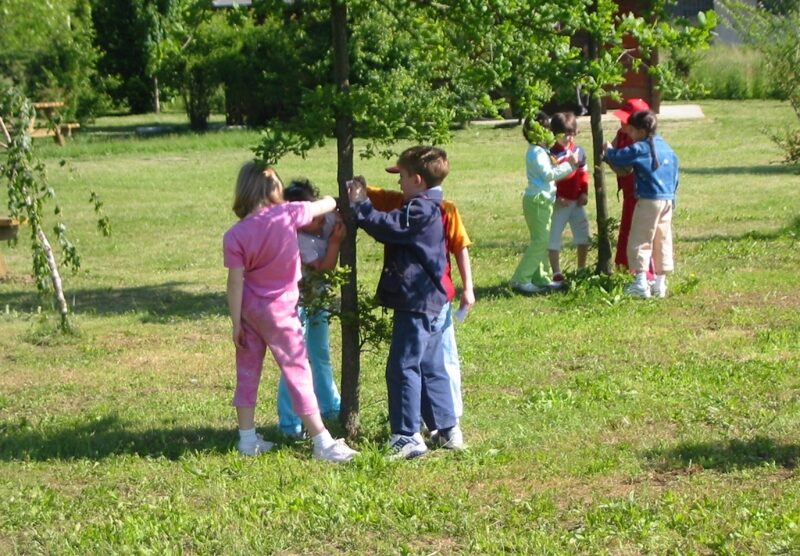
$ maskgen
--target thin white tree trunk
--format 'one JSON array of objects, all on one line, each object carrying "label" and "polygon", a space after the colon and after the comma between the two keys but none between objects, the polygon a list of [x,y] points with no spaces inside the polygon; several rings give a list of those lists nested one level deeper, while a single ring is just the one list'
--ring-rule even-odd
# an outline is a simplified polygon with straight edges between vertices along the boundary
[{"label": "thin white tree trunk", "polygon": [[155,75],[153,79],[154,83],[154,103],[155,113],[160,113],[160,95],[158,77]]},{"label": "thin white tree trunk", "polygon": [[36,232],[37,238],[45,254],[49,266],[52,283],[58,303],[61,316],[62,325],[67,324],[68,306],[64,296],[61,278],[58,270],[58,266],[56,261],[50,244],[43,230],[40,227]]}]

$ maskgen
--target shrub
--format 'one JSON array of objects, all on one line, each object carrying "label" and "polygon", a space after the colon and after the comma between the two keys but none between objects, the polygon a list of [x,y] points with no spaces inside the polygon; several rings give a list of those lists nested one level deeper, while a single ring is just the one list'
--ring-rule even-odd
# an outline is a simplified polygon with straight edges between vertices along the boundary
[{"label": "shrub", "polygon": [[763,56],[760,52],[747,46],[718,44],[699,55],[689,69],[687,77],[691,91],[705,91],[704,98],[741,100],[748,99],[783,99],[781,92],[772,85]]}]

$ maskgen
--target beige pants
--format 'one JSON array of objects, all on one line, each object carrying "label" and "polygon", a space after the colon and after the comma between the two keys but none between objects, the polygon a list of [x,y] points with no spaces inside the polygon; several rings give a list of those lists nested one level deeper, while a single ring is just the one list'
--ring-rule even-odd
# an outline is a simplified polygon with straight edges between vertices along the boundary
[{"label": "beige pants", "polygon": [[674,268],[671,224],[672,216],[672,200],[655,200],[639,199],[634,210],[628,246],[628,257],[630,268],[633,272],[646,272],[652,256],[656,275],[672,272]]}]

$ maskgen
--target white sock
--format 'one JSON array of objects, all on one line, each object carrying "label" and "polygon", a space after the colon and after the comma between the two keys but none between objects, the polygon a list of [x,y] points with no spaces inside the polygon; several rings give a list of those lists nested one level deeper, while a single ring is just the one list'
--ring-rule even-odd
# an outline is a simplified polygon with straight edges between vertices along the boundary
[{"label": "white sock", "polygon": [[321,450],[321,449],[325,449],[334,444],[335,442],[331,435],[327,429],[323,429],[320,433],[312,437],[313,444],[314,448]]},{"label": "white sock", "polygon": [[644,287],[648,285],[646,272],[638,272],[636,275],[635,280],[636,284],[640,285],[640,286]]},{"label": "white sock", "polygon": [[247,443],[253,443],[257,441],[256,435],[256,431],[255,427],[250,429],[239,429],[239,433],[240,441]]},{"label": "white sock", "polygon": [[662,274],[663,275],[656,275],[655,280],[655,287],[660,290],[666,286],[666,276]]}]

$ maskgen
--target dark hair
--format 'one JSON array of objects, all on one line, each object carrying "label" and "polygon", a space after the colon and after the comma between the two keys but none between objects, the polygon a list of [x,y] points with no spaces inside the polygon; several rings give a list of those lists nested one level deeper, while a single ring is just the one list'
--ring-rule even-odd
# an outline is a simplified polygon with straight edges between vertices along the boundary
[{"label": "dark hair", "polygon": [[651,148],[651,152],[652,170],[659,168],[659,163],[654,142],[654,138],[657,132],[657,118],[655,113],[649,110],[644,110],[633,113],[628,120],[628,125],[635,128],[646,132],[646,138]]},{"label": "dark hair", "polygon": [[416,146],[407,149],[400,154],[396,165],[410,173],[420,175],[425,182],[426,186],[429,187],[440,185],[449,173],[449,163],[446,152],[442,149],[430,146]]},{"label": "dark hair", "polygon": [[318,199],[319,195],[319,191],[308,179],[302,178],[298,178],[290,181],[288,186],[284,190],[283,196],[286,201],[313,201]]},{"label": "dark hair", "polygon": [[568,134],[573,135],[577,133],[578,124],[575,115],[571,112],[557,112],[550,119],[550,129],[555,134]]}]

